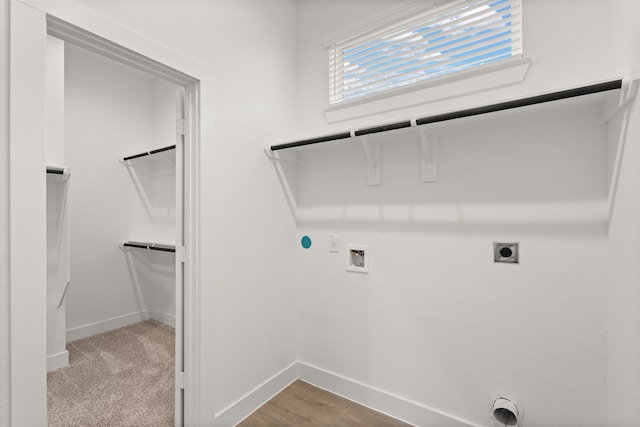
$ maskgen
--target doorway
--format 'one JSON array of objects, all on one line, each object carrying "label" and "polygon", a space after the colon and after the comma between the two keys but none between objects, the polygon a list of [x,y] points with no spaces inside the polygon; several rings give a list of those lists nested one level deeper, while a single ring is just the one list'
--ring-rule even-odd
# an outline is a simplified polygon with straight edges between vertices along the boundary
[{"label": "doorway", "polygon": [[[72,93],[63,118],[73,135],[66,135],[62,155],[55,155],[56,148],[47,147],[47,159],[58,158],[50,168],[57,171],[47,178],[47,193],[55,200],[47,209],[55,215],[54,227],[56,254],[57,284],[49,289],[48,303],[54,315],[48,314],[48,322],[72,320],[72,324],[47,326],[63,334],[62,343],[108,332],[138,321],[150,319],[175,328],[175,374],[174,383],[175,425],[185,425],[185,403],[195,396],[185,386],[185,374],[195,371],[188,362],[194,349],[193,334],[194,305],[184,301],[193,295],[196,256],[197,205],[198,99],[199,85],[195,79],[48,15],[46,28],[51,39],[63,43],[75,70],[65,70],[65,84],[73,75],[71,91],[83,87],[82,93]],[[55,107],[48,106],[47,117],[55,117]],[[67,259],[59,254],[65,250],[68,254]],[[66,261],[70,266],[67,272],[63,266]],[[153,111],[145,111],[144,103]],[[59,356],[59,351],[47,352]],[[102,311],[96,320],[96,311]]]}]

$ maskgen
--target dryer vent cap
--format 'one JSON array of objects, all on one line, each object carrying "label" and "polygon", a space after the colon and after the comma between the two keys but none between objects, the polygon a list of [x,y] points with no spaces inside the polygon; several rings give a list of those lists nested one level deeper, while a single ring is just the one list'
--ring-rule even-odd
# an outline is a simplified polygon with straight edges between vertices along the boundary
[{"label": "dryer vent cap", "polygon": [[493,417],[500,423],[506,426],[517,426],[519,419],[518,409],[515,403],[508,399],[500,397],[494,401],[493,410]]}]

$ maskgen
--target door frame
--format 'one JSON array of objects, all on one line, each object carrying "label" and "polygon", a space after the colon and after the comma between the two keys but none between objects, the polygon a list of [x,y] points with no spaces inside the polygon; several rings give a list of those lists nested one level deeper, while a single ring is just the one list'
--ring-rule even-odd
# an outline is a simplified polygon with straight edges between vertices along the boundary
[{"label": "door frame", "polygon": [[[10,285],[11,296],[10,330],[11,342],[10,365],[10,393],[11,421],[17,425],[46,425],[46,316],[43,323],[38,316],[29,318],[30,324],[25,326],[27,319],[46,297],[45,280],[41,277],[46,268],[45,245],[42,251],[35,249],[44,237],[39,235],[45,220],[44,200],[45,176],[40,153],[44,153],[45,140],[43,131],[45,124],[43,83],[46,70],[44,66],[47,35],[51,35],[175,84],[183,88],[186,118],[182,148],[183,160],[183,241],[175,243],[184,247],[182,321],[182,340],[176,340],[176,358],[184,367],[184,399],[176,399],[176,425],[199,425],[200,403],[199,383],[200,311],[199,303],[200,285],[199,265],[200,243],[200,103],[201,78],[194,77],[194,67],[190,67],[191,75],[178,70],[180,64],[190,64],[177,55],[161,55],[163,62],[153,59],[147,51],[162,52],[162,49],[146,40],[144,46],[134,39],[136,46],[143,46],[146,55],[112,41],[76,24],[86,25],[90,28],[125,34],[127,30],[100,25],[92,17],[67,10],[42,10],[40,1],[10,1],[11,17],[10,25],[12,62],[10,72],[15,78],[10,81],[10,185]],[[44,338],[41,345],[30,341],[39,341],[39,336]]]},{"label": "door frame", "polygon": [[180,162],[176,171],[182,176],[179,180],[183,191],[177,191],[177,210],[181,211],[177,216],[178,227],[176,235],[176,254],[180,255],[176,260],[176,334],[175,350],[176,376],[175,413],[176,426],[191,425],[190,420],[192,393],[191,387],[193,383],[187,375],[194,375],[191,361],[191,352],[198,343],[192,339],[187,339],[191,334],[196,323],[188,321],[197,307],[192,307],[193,283],[196,276],[197,250],[195,243],[199,235],[197,218],[194,214],[197,210],[198,201],[197,180],[199,174],[193,174],[198,170],[199,124],[199,81],[184,73],[85,30],[51,15],[47,15],[47,34],[114,60],[181,87],[184,92],[184,98],[176,102],[183,103],[182,110],[184,124],[182,137],[177,138],[177,158]]}]

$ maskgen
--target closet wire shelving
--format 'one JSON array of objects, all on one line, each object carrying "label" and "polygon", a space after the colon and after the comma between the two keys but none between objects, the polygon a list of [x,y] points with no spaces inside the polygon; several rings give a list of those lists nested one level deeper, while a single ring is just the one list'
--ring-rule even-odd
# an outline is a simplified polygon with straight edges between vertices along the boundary
[{"label": "closet wire shelving", "polygon": [[127,247],[145,249],[166,252],[171,252],[175,253],[176,250],[175,245],[170,245],[154,243],[142,242],[126,241],[122,243],[122,247]]},{"label": "closet wire shelving", "polygon": [[[174,245],[163,244],[151,242],[129,241],[125,241],[120,243],[121,248],[134,248],[173,253],[176,253],[176,246]],[[120,161],[123,165],[127,166],[129,165],[128,161],[172,150],[177,148],[175,144],[168,146],[124,157]]]},{"label": "closet wire shelving", "polygon": [[132,155],[123,158],[122,161],[125,162],[129,160],[130,160],[147,156],[167,151],[171,150],[176,148],[176,145],[170,145],[172,146],[168,146],[156,149],[150,151]]},{"label": "closet wire shelving", "polygon": [[438,182],[438,162],[437,156],[438,136],[427,131],[428,125],[509,110],[567,99],[617,90],[622,90],[623,99],[619,100],[619,105],[608,116],[605,121],[627,108],[635,98],[640,80],[640,67],[633,69],[629,76],[608,81],[517,99],[418,118],[413,118],[398,122],[364,128],[347,130],[343,132],[289,142],[274,144],[265,144],[264,149],[267,156],[274,161],[283,160],[277,153],[282,150],[318,145],[334,141],[343,142],[359,142],[362,146],[366,161],[366,181],[369,186],[381,185],[381,155],[380,142],[368,139],[372,135],[409,128],[416,128],[420,137],[421,151],[420,177],[422,182]]},{"label": "closet wire shelving", "polygon": [[66,170],[66,168],[65,167],[57,166],[46,166],[46,172],[47,174],[51,174],[64,175]]},{"label": "closet wire shelving", "polygon": [[623,85],[623,78],[609,81],[550,93],[467,109],[393,123],[366,128],[347,131],[339,133],[285,143],[269,145],[268,150],[272,152],[305,146],[340,140],[347,140],[359,137],[406,128],[416,127],[425,125],[453,120],[523,107],[587,95],[621,89]]}]

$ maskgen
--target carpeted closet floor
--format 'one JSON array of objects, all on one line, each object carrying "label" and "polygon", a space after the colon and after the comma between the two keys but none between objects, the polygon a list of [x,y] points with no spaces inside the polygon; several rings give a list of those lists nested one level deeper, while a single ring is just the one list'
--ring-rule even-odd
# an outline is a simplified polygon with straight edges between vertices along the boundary
[{"label": "carpeted closet floor", "polygon": [[145,426],[174,426],[174,329],[158,322],[150,320],[91,337],[68,343],[70,366],[48,374],[48,419],[50,427]]}]

